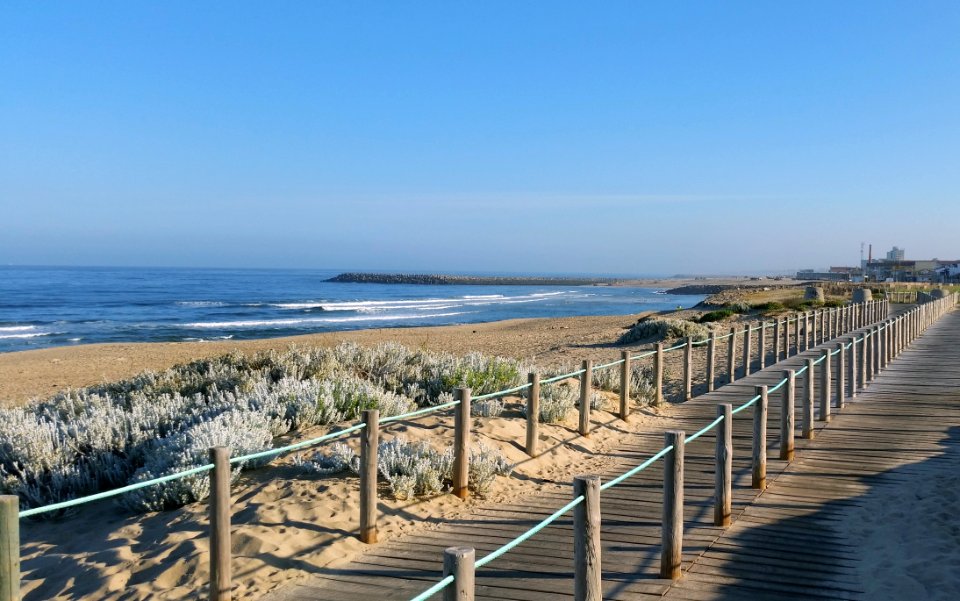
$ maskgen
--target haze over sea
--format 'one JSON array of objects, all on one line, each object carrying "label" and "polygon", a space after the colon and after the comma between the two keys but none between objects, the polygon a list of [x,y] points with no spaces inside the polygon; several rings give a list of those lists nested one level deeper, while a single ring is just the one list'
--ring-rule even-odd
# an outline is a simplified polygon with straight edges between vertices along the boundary
[{"label": "haze over sea", "polygon": [[692,306],[705,298],[700,295],[666,295],[653,288],[592,286],[513,286],[358,284],[324,282],[341,270],[142,268],[0,267],[0,353],[56,346],[109,342],[193,341],[262,338],[351,329],[472,323],[516,318],[627,314]]}]

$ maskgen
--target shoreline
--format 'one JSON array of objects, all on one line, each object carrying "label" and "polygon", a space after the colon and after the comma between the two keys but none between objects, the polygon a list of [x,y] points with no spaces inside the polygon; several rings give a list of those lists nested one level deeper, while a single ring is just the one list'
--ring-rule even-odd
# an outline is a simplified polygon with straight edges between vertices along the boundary
[{"label": "shoreline", "polygon": [[[626,315],[524,318],[454,325],[378,328],[324,332],[282,337],[216,341],[95,343],[83,345],[53,347],[0,354],[0,406],[16,406],[35,398],[46,398],[60,391],[124,379],[146,371],[159,371],[177,364],[221,355],[236,351],[246,354],[299,346],[334,346],[344,340],[370,346],[383,342],[395,342],[413,348],[424,348],[464,354],[473,351],[548,363],[594,358],[605,352],[612,357],[620,353],[613,343],[622,331],[641,318],[658,312],[645,311]],[[677,311],[666,311],[658,314],[671,314]]]}]

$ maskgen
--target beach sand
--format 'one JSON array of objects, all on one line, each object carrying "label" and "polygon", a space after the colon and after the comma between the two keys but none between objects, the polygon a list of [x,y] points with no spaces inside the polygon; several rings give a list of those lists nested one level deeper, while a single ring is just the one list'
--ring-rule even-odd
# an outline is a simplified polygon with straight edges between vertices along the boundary
[{"label": "beach sand", "polygon": [[[147,369],[160,370],[185,361],[238,350],[247,353],[296,345],[333,345],[345,339],[369,345],[387,341],[459,353],[474,351],[531,359],[541,366],[617,359],[624,348],[639,350],[651,345],[616,346],[611,343],[643,314],[622,316],[529,319],[460,326],[353,331],[266,340],[199,343],[109,344],[31,351],[0,356],[0,397],[13,405],[60,390],[128,377]],[[24,521],[21,531],[24,599],[186,599],[204,595],[209,577],[206,502],[171,511],[135,516],[104,500],[50,521]],[[254,599],[315,569],[351,560],[366,549],[355,537],[358,527],[358,479],[351,475],[324,477],[306,474],[286,456],[267,467],[244,473],[233,489],[233,564],[237,599]],[[474,419],[476,437],[498,448],[517,466],[512,477],[499,479],[487,498],[462,502],[450,495],[407,501],[382,499],[381,541],[417,529],[431,528],[483,504],[496,504],[549,489],[568,489],[573,474],[600,469],[614,458],[604,455],[637,432],[662,429],[662,421],[672,413],[670,404],[657,408],[636,405],[627,423],[610,413],[617,405],[616,395],[608,394],[606,411],[594,412],[595,433],[587,439],[576,435],[576,411],[561,425],[541,425],[541,456],[532,460],[524,453],[525,425],[520,397],[511,398],[503,417]],[[452,414],[445,413],[391,425],[383,437],[403,434],[409,439],[428,439],[435,444],[452,444]],[[679,395],[682,354],[668,353],[665,369],[667,398]],[[703,381],[705,346],[694,349],[696,381]],[[719,344],[717,362],[719,374],[725,374],[726,344]],[[297,440],[319,435],[323,429],[298,434]]]},{"label": "beach sand", "polygon": [[[100,501],[56,520],[21,524],[23,599],[29,601],[52,599],[205,599],[209,575],[207,503],[197,503],[177,510],[132,516],[109,501]],[[308,576],[312,568],[340,565],[363,553],[366,546],[357,540],[359,480],[353,475],[322,477],[303,472],[287,457],[269,466],[245,473],[233,487],[234,508],[232,538],[235,599],[257,599],[267,592]],[[429,499],[397,500],[381,495],[380,542],[413,530],[429,529],[483,505],[488,506],[547,490],[568,490],[574,474],[599,471],[615,458],[607,454],[636,432],[656,428],[671,409],[640,408],[625,423],[606,411],[593,412],[594,433],[586,439],[576,433],[576,411],[562,425],[541,425],[541,456],[531,460],[522,449],[526,429],[516,398],[503,417],[474,419],[475,437],[500,449],[516,466],[510,478],[501,477],[485,499],[471,498],[466,503],[448,494]],[[453,444],[452,414],[446,413],[407,423],[398,423],[385,430],[384,439],[401,434],[410,439],[428,439],[433,443]],[[616,395],[608,395],[607,408],[616,407]]]}]

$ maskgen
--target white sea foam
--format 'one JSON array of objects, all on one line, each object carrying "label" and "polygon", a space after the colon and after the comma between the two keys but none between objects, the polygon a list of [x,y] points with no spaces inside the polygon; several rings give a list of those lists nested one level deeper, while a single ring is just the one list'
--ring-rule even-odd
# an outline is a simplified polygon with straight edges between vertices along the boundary
[{"label": "white sea foam", "polygon": [[38,337],[47,336],[51,334],[50,332],[32,332],[30,333],[8,334],[0,334],[0,339],[24,339]]},{"label": "white sea foam", "polygon": [[305,324],[339,323],[373,321],[387,321],[434,318],[460,315],[465,312],[448,312],[442,313],[411,315],[388,315],[333,318],[313,318],[266,320],[255,320],[224,322],[200,322],[183,324],[183,327],[192,328],[218,329],[257,327],[274,327],[293,326]]},{"label": "white sea foam", "polygon": [[0,333],[9,332],[23,332],[37,329],[36,326],[30,325],[22,325],[18,326],[0,326]]},{"label": "white sea foam", "polygon": [[570,294],[569,290],[556,292],[536,293],[511,297],[499,294],[491,295],[466,295],[462,297],[450,298],[412,299],[355,301],[325,302],[316,301],[283,303],[277,303],[270,305],[277,308],[292,310],[319,309],[326,311],[346,311],[369,312],[379,310],[408,309],[422,309],[437,310],[467,306],[477,306],[542,301],[554,296]]},{"label": "white sea foam", "polygon": [[177,301],[175,305],[193,308],[218,307],[223,307],[227,305],[227,303],[219,301]]}]

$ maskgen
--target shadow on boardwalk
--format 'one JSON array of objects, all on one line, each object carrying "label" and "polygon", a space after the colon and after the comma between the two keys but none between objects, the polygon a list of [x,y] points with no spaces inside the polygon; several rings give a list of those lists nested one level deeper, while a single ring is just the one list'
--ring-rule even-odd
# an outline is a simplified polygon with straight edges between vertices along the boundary
[{"label": "shadow on boardwalk", "polygon": [[[785,472],[756,503],[746,509],[735,524],[704,553],[677,584],[666,594],[666,598],[724,601],[791,599],[858,599],[879,600],[936,599],[951,600],[960,598],[960,507],[960,427],[954,426],[936,443],[942,451],[933,457],[877,473],[854,477],[833,471],[819,459],[802,462],[799,470]],[[902,453],[928,454],[924,444],[898,450]],[[842,449],[820,447],[824,452],[851,451],[850,447]],[[865,456],[881,449],[861,448]]]}]

